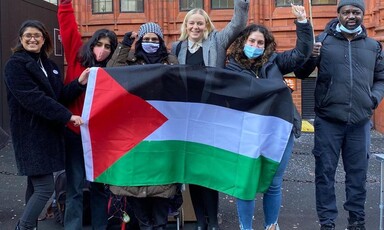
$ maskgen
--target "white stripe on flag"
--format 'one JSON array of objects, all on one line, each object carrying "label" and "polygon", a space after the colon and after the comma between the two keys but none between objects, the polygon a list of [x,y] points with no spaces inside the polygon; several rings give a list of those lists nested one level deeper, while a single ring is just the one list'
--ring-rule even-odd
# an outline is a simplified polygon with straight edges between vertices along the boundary
[{"label": "white stripe on flag", "polygon": [[82,114],[82,118],[84,122],[84,124],[80,126],[81,131],[82,143],[83,147],[84,159],[86,171],[86,177],[89,181],[91,179],[89,178],[94,178],[93,171],[92,148],[91,140],[89,130],[89,123],[88,123],[90,115],[91,109],[91,107],[93,100],[94,93],[96,81],[98,68],[94,67],[90,69],[90,73],[88,78],[87,87],[87,92],[85,98]]},{"label": "white stripe on flag", "polygon": [[261,155],[277,162],[280,162],[292,129],[292,124],[278,117],[259,115],[235,110],[209,104],[180,102],[154,101],[147,101],[154,107],[166,116],[169,120],[153,133],[145,139],[149,141],[172,140],[188,141],[205,144],[253,158],[257,158]]}]

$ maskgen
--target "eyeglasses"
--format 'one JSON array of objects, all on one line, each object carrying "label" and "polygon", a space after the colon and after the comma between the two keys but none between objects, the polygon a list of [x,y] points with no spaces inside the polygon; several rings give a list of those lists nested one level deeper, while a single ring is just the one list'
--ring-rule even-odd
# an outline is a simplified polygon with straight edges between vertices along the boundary
[{"label": "eyeglasses", "polygon": [[28,40],[31,40],[33,38],[36,40],[40,40],[43,36],[43,35],[38,33],[34,34],[26,33],[28,34],[23,34],[22,37]]},{"label": "eyeglasses", "polygon": [[159,43],[159,39],[157,38],[146,38],[145,36],[142,40],[142,42],[146,42]]}]

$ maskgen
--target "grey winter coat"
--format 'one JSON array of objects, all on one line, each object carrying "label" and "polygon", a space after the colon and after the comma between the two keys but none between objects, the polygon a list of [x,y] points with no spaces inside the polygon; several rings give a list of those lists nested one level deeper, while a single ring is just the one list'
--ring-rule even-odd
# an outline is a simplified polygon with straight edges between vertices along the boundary
[{"label": "grey winter coat", "polygon": [[[248,18],[249,0],[235,0],[234,13],[233,17],[226,27],[220,31],[214,30],[209,34],[207,39],[202,42],[203,53],[203,57],[205,66],[218,67],[223,68],[225,65],[226,51],[239,34],[246,26]],[[177,45],[179,42],[174,42],[172,45],[171,53],[176,54],[177,57],[180,64],[186,64],[186,59],[188,47],[188,40],[186,40],[181,43],[180,51],[176,52]]]},{"label": "grey winter coat", "polygon": [[295,71],[296,76],[300,78],[308,77],[315,68],[318,67],[318,74],[315,91],[315,111],[316,115],[326,120],[336,122],[355,124],[369,120],[378,104],[382,100],[384,93],[384,66],[382,48],[379,42],[367,37],[365,28],[362,25],[363,31],[352,40],[348,41],[341,33],[335,29],[339,19],[334,19],[326,25],[325,34],[320,35],[322,42],[322,46],[319,57],[311,57],[300,69]]},{"label": "grey winter coat", "polygon": [[35,59],[27,51],[20,51],[13,54],[5,65],[5,80],[10,117],[10,125],[17,167],[19,174],[28,176],[35,175],[43,175],[64,169],[64,142],[63,135],[65,124],[69,121],[72,114],[61,102],[65,104],[71,101],[81,94],[86,88],[80,85],[77,80],[64,87],[58,67],[52,61],[45,57],[41,57],[42,62],[48,76],[46,76]]}]

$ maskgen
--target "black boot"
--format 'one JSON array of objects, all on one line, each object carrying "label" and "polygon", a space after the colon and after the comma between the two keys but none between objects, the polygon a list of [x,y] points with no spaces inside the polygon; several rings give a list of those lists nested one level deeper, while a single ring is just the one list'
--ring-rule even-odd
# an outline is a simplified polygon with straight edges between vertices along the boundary
[{"label": "black boot", "polygon": [[[15,230],[22,230],[23,229],[24,230],[25,228],[20,227],[20,221],[18,221],[17,226],[16,224]],[[37,221],[36,223],[36,227],[35,227],[29,230],[37,230]]]}]

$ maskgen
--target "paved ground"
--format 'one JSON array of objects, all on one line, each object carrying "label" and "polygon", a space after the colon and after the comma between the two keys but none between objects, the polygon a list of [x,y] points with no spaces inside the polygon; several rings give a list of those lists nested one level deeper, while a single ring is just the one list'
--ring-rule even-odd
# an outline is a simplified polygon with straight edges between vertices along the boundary
[{"label": "paved ground", "polygon": [[[283,187],[283,203],[279,222],[282,230],[294,229],[307,230],[314,230],[319,229],[315,208],[314,189],[314,162],[311,152],[313,141],[313,134],[309,133],[305,133],[302,137],[296,140],[293,154],[287,171],[285,175],[285,179]],[[25,185],[26,179],[15,175],[16,171],[13,156],[13,150],[9,141],[0,152],[0,230],[13,230],[16,223],[23,209]],[[374,154],[384,152],[384,136],[376,131],[372,131],[372,135],[371,156],[367,187],[366,220],[368,230],[374,230],[379,229],[380,214],[379,210],[380,192],[380,162],[376,160]],[[234,200],[234,198],[221,193],[220,198],[220,212],[221,222],[220,226],[222,230],[234,230],[238,229],[238,224]],[[345,198],[344,193],[344,176],[341,163],[336,177],[337,181],[336,187],[338,195],[339,216],[336,228],[338,230],[344,230],[347,222],[347,214],[342,207],[342,203]],[[39,221],[39,230],[62,230],[63,228],[52,220]],[[258,207],[255,211],[255,217],[254,226],[255,230],[261,230],[263,214],[260,208],[261,201],[257,196],[258,201],[257,203]],[[185,223],[184,229],[189,230],[193,230],[194,223]],[[170,225],[167,229],[176,229],[175,225]],[[83,228],[88,230],[92,228],[88,226]]]}]

